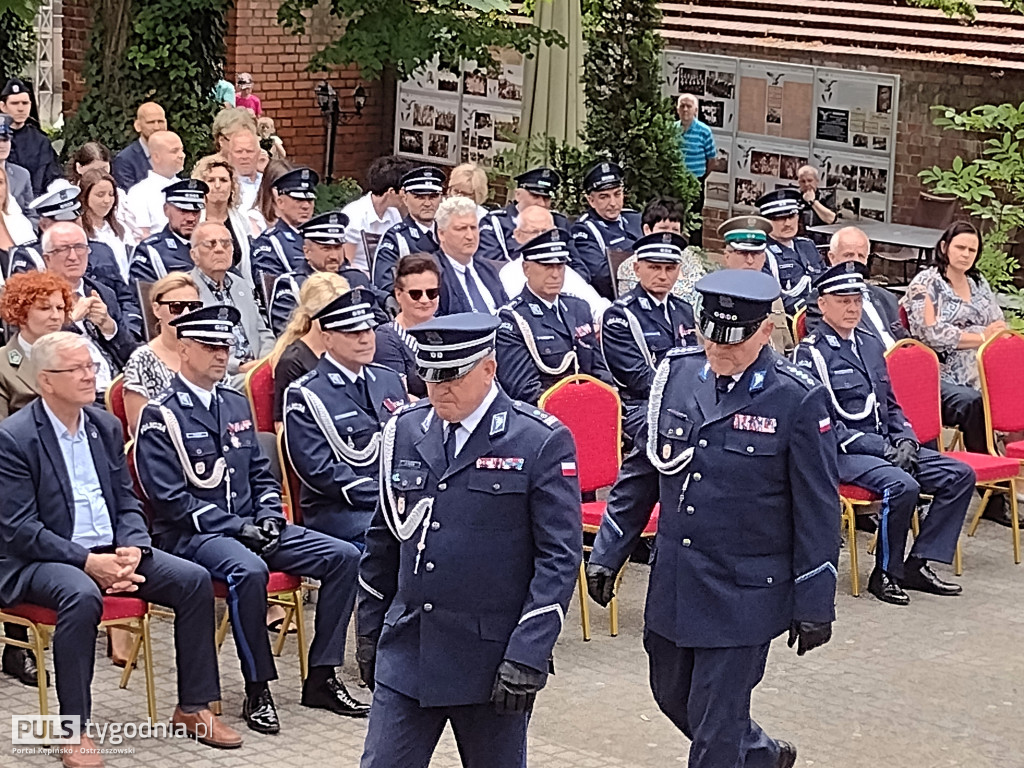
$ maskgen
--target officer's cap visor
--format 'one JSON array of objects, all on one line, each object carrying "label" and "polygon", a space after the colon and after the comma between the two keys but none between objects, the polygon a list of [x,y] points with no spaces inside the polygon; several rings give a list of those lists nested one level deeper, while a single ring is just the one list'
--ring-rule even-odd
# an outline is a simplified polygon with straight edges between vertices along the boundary
[{"label": "officer's cap visor", "polygon": [[426,382],[437,383],[454,381],[462,378],[470,373],[484,358],[480,358],[473,362],[460,366],[452,368],[438,368],[434,367],[428,368],[417,366],[417,370],[422,379]]},{"label": "officer's cap visor", "polygon": [[701,335],[705,338],[715,343],[729,345],[741,343],[754,335],[761,326],[765,318],[760,318],[755,322],[739,325],[730,325],[724,324],[720,321],[702,314],[699,320],[698,325]]}]

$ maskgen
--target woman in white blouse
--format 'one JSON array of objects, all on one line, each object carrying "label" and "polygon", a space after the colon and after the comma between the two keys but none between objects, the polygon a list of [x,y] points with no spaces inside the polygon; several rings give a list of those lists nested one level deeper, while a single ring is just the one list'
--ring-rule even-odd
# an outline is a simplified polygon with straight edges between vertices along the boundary
[{"label": "woman in white blouse", "polygon": [[107,172],[100,170],[89,170],[78,180],[82,191],[80,197],[83,205],[82,214],[82,226],[90,240],[97,240],[109,246],[113,252],[123,279],[128,283],[128,270],[131,257],[135,244],[130,233],[119,220],[117,216],[119,194],[114,178]]},{"label": "woman in white blouse", "polygon": [[[5,170],[0,165],[0,254],[4,255],[3,261],[5,268],[9,267],[9,260],[5,255],[15,246],[30,242],[36,238],[31,222],[25,217],[17,203],[10,194],[8,178]],[[0,286],[3,281],[3,274],[0,274]]]}]

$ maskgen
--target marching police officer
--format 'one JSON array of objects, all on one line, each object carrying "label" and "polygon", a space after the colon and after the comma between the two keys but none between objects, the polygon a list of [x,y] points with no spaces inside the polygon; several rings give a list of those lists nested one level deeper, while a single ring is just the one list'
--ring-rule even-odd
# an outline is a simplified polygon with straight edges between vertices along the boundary
[{"label": "marching police officer", "polygon": [[[961,586],[941,580],[928,565],[929,559],[950,564],[975,486],[975,475],[969,466],[920,445],[893,393],[887,372],[882,341],[860,327],[864,290],[863,265],[850,261],[833,266],[816,283],[823,320],[817,331],[804,338],[795,351],[795,361],[826,385],[837,417],[836,430],[839,447],[839,474],[842,482],[851,483],[875,493],[881,498],[876,564],[869,579],[869,591],[884,602],[903,606],[910,602],[904,588],[940,595],[958,595]],[[906,562],[904,556],[913,513],[921,491],[934,496]]]},{"label": "marching police officer", "polygon": [[771,273],[780,284],[787,313],[792,316],[804,306],[813,281],[825,270],[826,266],[812,241],[807,238],[796,236],[799,229],[799,215],[804,203],[800,190],[793,188],[785,188],[767,192],[755,201],[761,215],[772,222],[772,230],[767,243],[767,259],[764,270]]},{"label": "marching police officer", "polygon": [[616,300],[602,317],[601,348],[622,400],[624,433],[631,441],[646,418],[647,403],[655,370],[670,349],[697,344],[693,310],[689,303],[671,293],[679,274],[687,241],[681,235],[670,232],[658,232],[644,236],[635,242],[634,249],[637,259],[635,269],[639,282],[635,288]]},{"label": "marching police officer", "polygon": [[380,498],[360,565],[357,649],[361,677],[375,690],[361,768],[426,768],[446,722],[450,720],[465,768],[522,768],[526,763],[526,730],[536,694],[545,685],[553,647],[560,632],[581,560],[582,538],[575,450],[571,433],[552,416],[509,397],[495,383],[494,345],[498,319],[485,313],[463,313],[433,319],[409,330],[419,344],[415,360],[428,386],[429,398],[402,410],[386,424],[382,437]]},{"label": "marching police officer", "polygon": [[[510,261],[514,259],[519,245],[512,236],[517,226],[520,213],[528,207],[539,206],[551,210],[552,196],[557,193],[562,178],[553,169],[542,167],[529,170],[515,178],[517,185],[514,194],[514,200],[504,208],[488,213],[480,220],[480,243],[477,255],[483,258],[498,261]],[[564,214],[551,211],[555,227],[568,232],[570,225]],[[574,248],[570,242],[570,252]]]},{"label": "marching police officer", "polygon": [[242,712],[248,728],[261,733],[277,733],[281,726],[267,682],[277,676],[266,627],[268,569],[320,579],[314,638],[309,649],[309,671],[302,690],[301,704],[349,716],[365,716],[369,707],[354,699],[335,677],[335,668],[343,663],[345,638],[355,599],[359,551],[354,545],[288,522],[282,515],[280,488],[271,473],[269,461],[258,441],[246,397],[221,385],[240,312],[230,305],[214,305],[182,315],[171,321],[177,332],[181,366],[167,390],[142,410],[135,448],[141,486],[152,504],[154,540],[165,550],[200,564],[229,585],[227,602],[247,693]]},{"label": "marching police officer", "polygon": [[811,377],[770,349],[769,310],[780,289],[772,277],[759,272],[724,270],[707,275],[695,285],[702,298],[699,326],[705,347],[671,349],[653,379],[648,423],[642,428],[612,490],[587,569],[589,594],[603,606],[611,599],[616,575],[637,543],[656,501],[662,502],[647,599],[644,642],[650,661],[651,688],[660,708],[692,742],[688,762],[691,768],[742,766],[792,768],[797,755],[793,745],[769,737],[750,717],[750,695],[762,676],[771,640],[788,630],[790,646],[798,642],[799,656],[831,639],[839,546],[836,452],[827,392]]},{"label": "marching police officer", "polygon": [[[86,274],[88,278],[102,285],[114,294],[129,329],[135,338],[142,339],[142,315],[137,298],[123,278],[114,253],[106,243],[96,240],[88,240],[89,253]],[[47,192],[32,201],[31,206],[37,215],[41,234],[57,221],[72,222],[80,225],[82,205],[80,188],[69,184],[51,192]],[[9,271],[10,275],[33,270],[45,270],[41,240],[34,240],[11,249]]]},{"label": "marching police officer", "polygon": [[537,236],[522,246],[519,252],[527,284],[521,293],[498,312],[501,324],[497,337],[498,380],[510,397],[535,405],[542,393],[562,378],[577,373],[584,373],[611,385],[612,379],[599,345],[591,311],[587,302],[573,296],[561,295],[566,265],[570,262],[569,235],[563,230],[554,229]]},{"label": "marching police officer", "polygon": [[582,180],[588,207],[573,226],[571,232],[577,254],[571,265],[578,272],[602,295],[609,299],[615,299],[613,277],[610,272],[607,256],[610,250],[631,251],[634,243],[641,235],[641,217],[638,212],[624,208],[623,171],[619,165],[609,162],[601,162],[591,168]]},{"label": "marching police officer", "polygon": [[386,231],[378,244],[372,267],[373,283],[377,288],[388,293],[393,292],[394,272],[399,260],[410,253],[426,253],[435,254],[440,250],[434,220],[444,187],[445,177],[443,172],[433,167],[425,166],[411,170],[401,178],[400,195],[409,213],[403,220]]},{"label": "marching police officer", "polygon": [[[763,271],[766,263],[767,254],[766,250],[767,238],[772,229],[772,221],[760,216],[739,216],[728,219],[716,230],[724,242],[723,266],[728,269]],[[773,326],[771,342],[772,348],[781,354],[789,355],[795,346],[792,329],[781,294],[772,305],[770,316]]]},{"label": "marching police officer", "polygon": [[302,483],[301,504],[303,520],[307,527],[362,546],[378,497],[380,433],[385,421],[405,400],[404,384],[396,371],[372,363],[375,352],[373,297],[367,289],[356,288],[336,298],[312,318],[320,323],[325,351],[316,368],[287,387],[284,402],[284,437],[290,461]]},{"label": "marching police officer", "polygon": [[320,177],[311,169],[302,166],[284,174],[272,184],[277,221],[253,241],[251,253],[253,279],[256,283],[257,292],[263,295],[263,274],[279,275],[301,269],[305,259],[302,247],[303,239],[298,227],[312,216],[316,197],[316,189]]},{"label": "marching police officer", "polygon": [[152,283],[163,277],[170,272],[189,272],[196,267],[190,255],[191,247],[190,239],[199,221],[201,212],[205,209],[205,197],[210,188],[204,181],[190,178],[174,182],[163,189],[165,201],[163,211],[169,222],[164,228],[144,239],[136,248],[129,272],[132,282],[142,281]]},{"label": "marching police officer", "polygon": [[299,292],[306,279],[315,272],[336,272],[346,279],[350,287],[370,287],[370,281],[362,271],[351,266],[344,258],[345,227],[350,223],[348,217],[340,211],[330,211],[318,215],[301,224],[298,229],[303,239],[302,248],[304,259],[298,270],[286,273],[276,278],[271,291],[269,306],[271,328],[278,337],[285,328],[298,301]]}]

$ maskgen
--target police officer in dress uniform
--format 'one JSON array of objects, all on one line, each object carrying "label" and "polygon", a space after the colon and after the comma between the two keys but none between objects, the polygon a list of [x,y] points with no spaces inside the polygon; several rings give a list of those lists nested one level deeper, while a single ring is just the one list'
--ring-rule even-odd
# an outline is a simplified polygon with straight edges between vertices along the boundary
[{"label": "police officer in dress uniform", "polygon": [[302,690],[301,704],[349,716],[365,716],[369,708],[352,697],[335,675],[335,668],[343,663],[345,638],[355,598],[359,550],[351,544],[287,522],[282,514],[280,488],[270,472],[270,462],[259,444],[246,397],[221,385],[240,312],[230,305],[213,305],[182,315],[171,321],[177,332],[181,368],[166,391],[142,410],[135,448],[141,484],[152,505],[154,540],[167,551],[198,563],[229,586],[227,602],[247,693],[242,712],[248,728],[261,733],[277,733],[281,726],[267,682],[277,676],[266,627],[268,569],[320,579],[314,637],[309,649],[309,671]]},{"label": "police officer in dress uniform", "polygon": [[205,197],[210,188],[204,181],[190,178],[174,182],[163,189],[165,198],[164,213],[168,220],[167,225],[160,231],[152,234],[141,242],[136,249],[129,270],[129,276],[133,283],[140,281],[155,282],[170,272],[189,272],[196,267],[190,255],[191,247],[190,238],[199,222],[201,212],[205,209]]},{"label": "police officer in dress uniform", "polygon": [[[795,353],[796,363],[824,383],[831,396],[837,418],[836,429],[839,446],[839,472],[841,480],[872,491],[881,498],[876,564],[869,580],[869,589],[880,601],[903,606],[910,602],[904,588],[940,595],[958,595],[961,586],[941,580],[928,565],[929,559],[950,564],[975,486],[975,475],[968,465],[921,446],[890,388],[882,341],[859,326],[861,321],[864,265],[850,261],[833,266],[816,283],[823,320],[818,330],[803,339]],[[905,562],[904,555],[913,513],[921,491],[934,497],[928,512],[921,521],[920,532]]]},{"label": "police officer in dress uniform", "polygon": [[[348,217],[339,210],[319,214],[299,226],[299,232],[303,239],[302,248],[304,259],[299,269],[279,276],[274,282],[270,298],[270,323],[275,335],[280,335],[286,326],[298,301],[299,292],[306,279],[315,272],[336,272],[346,279],[350,288],[359,287],[370,288],[370,281],[362,271],[351,266],[344,258],[345,227],[350,223]],[[380,296],[371,290],[375,307],[380,301]]]},{"label": "police officer in dress uniform", "polygon": [[644,236],[635,242],[634,249],[637,259],[635,269],[639,282],[636,287],[615,301],[604,314],[600,339],[602,352],[619,391],[623,410],[623,432],[630,441],[646,419],[647,403],[655,370],[670,349],[697,345],[693,308],[670,291],[678,278],[687,242],[683,236],[670,232],[658,232]]},{"label": "police officer in dress uniform", "polygon": [[[514,178],[517,183],[513,201],[504,208],[485,214],[480,221],[480,244],[477,256],[496,261],[510,261],[516,258],[519,243],[513,237],[521,212],[531,206],[540,206],[550,211],[553,197],[561,183],[561,177],[553,169],[542,167],[529,170]],[[551,210],[555,228],[569,231],[570,225],[564,214]],[[574,261],[578,260],[571,241],[569,245]]]},{"label": "police officer in dress uniform", "polygon": [[589,305],[577,297],[561,294],[566,266],[570,260],[568,245],[570,237],[564,230],[554,229],[537,236],[522,246],[519,252],[527,284],[521,293],[499,311],[501,325],[497,335],[498,380],[510,397],[535,405],[542,393],[561,379],[576,373],[588,374],[610,385],[613,380],[601,350]]},{"label": "police officer in dress uniform", "polygon": [[[109,289],[114,295],[131,332],[137,340],[142,338],[142,315],[136,296],[123,278],[113,252],[106,243],[96,240],[90,240],[86,276]],[[31,206],[38,218],[40,233],[59,221],[65,221],[80,224],[82,205],[80,188],[68,185],[51,192],[47,192],[32,201]],[[46,269],[40,240],[35,240],[11,249],[10,274]]]},{"label": "police officer in dress uniform", "polygon": [[312,318],[320,323],[325,351],[316,368],[289,385],[284,397],[284,437],[290,461],[302,483],[301,502],[303,521],[308,527],[362,547],[378,498],[380,435],[384,423],[407,397],[401,377],[389,368],[372,363],[375,352],[373,297],[367,289],[356,288],[334,299]]},{"label": "police officer in dress uniform", "polygon": [[409,330],[420,345],[415,360],[427,384],[429,397],[401,411],[387,423],[383,433],[380,499],[360,566],[357,649],[361,677],[375,690],[361,768],[426,768],[446,722],[450,720],[465,768],[522,768],[526,763],[526,732],[536,693],[544,686],[581,560],[582,538],[575,450],[571,433],[552,416],[509,397],[496,385],[493,353],[498,319],[480,312],[435,318]]},{"label": "police officer in dress uniform", "polygon": [[799,641],[799,656],[831,639],[839,546],[837,450],[826,391],[818,382],[768,347],[772,327],[766,318],[780,288],[770,276],[750,271],[724,270],[707,275],[695,285],[703,300],[698,323],[705,348],[673,348],[659,367],[652,385],[648,423],[642,428],[612,490],[587,568],[588,592],[603,606],[612,598],[615,577],[637,543],[656,501],[662,502],[646,606],[644,643],[649,656],[651,689],[660,708],[691,741],[689,768],[792,768],[797,755],[793,745],[769,737],[750,717],[750,696],[763,674],[771,640],[788,630],[790,647]]},{"label": "police officer in dress uniform", "polygon": [[602,295],[609,299],[615,299],[613,278],[610,274],[607,256],[609,250],[631,251],[634,243],[642,234],[641,215],[635,211],[623,208],[624,202],[623,171],[619,165],[609,162],[602,162],[589,169],[583,180],[583,185],[589,207],[573,225],[571,232],[577,254],[571,265],[578,272]]},{"label": "police officer in dress uniform", "polygon": [[403,220],[386,231],[378,244],[372,266],[373,284],[382,291],[392,294],[394,287],[394,272],[399,260],[410,253],[422,253],[437,254],[439,247],[434,219],[444,187],[445,177],[443,171],[424,165],[407,172],[401,179],[400,195],[409,213]]},{"label": "police officer in dress uniform", "polygon": [[780,284],[787,314],[794,315],[804,306],[813,281],[827,268],[812,240],[797,236],[799,225],[799,215],[803,205],[802,195],[797,188],[785,188],[767,192],[756,200],[755,204],[763,216],[772,222],[772,230],[767,242],[767,259],[764,271],[771,273]]},{"label": "police officer in dress uniform", "polygon": [[[724,242],[723,266],[728,269],[763,271],[767,256],[766,248],[768,236],[772,228],[771,221],[761,216],[738,216],[729,219],[718,227],[717,232]],[[771,342],[772,348],[781,354],[789,355],[795,346],[795,341],[783,299],[780,295],[773,304],[769,315],[773,326]]]},{"label": "police officer in dress uniform", "polygon": [[285,173],[272,184],[278,218],[274,225],[253,240],[251,254],[253,279],[258,293],[262,296],[263,274],[279,275],[300,270],[305,260],[302,247],[303,238],[297,227],[312,217],[316,196],[316,189],[320,177],[311,169],[303,167]]}]

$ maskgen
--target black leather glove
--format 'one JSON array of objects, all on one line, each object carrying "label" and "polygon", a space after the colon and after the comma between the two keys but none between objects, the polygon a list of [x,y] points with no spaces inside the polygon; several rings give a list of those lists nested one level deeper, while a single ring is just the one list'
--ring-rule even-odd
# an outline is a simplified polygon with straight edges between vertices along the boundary
[{"label": "black leather glove", "polygon": [[808,652],[829,642],[832,636],[832,622],[812,622],[794,621],[790,627],[787,645],[791,648],[799,641],[797,648],[797,655],[801,656]]},{"label": "black leather glove", "polygon": [[258,527],[252,524],[246,523],[234,537],[249,549],[257,554],[261,554],[268,540],[266,534]]},{"label": "black leather glove", "polygon": [[588,592],[592,599],[600,605],[605,608],[614,596],[616,573],[608,567],[592,563],[588,563],[585,570]]},{"label": "black leather glove", "polygon": [[375,668],[377,644],[379,638],[375,636],[357,635],[356,658],[361,680],[372,692],[375,686]]},{"label": "black leather glove", "polygon": [[884,458],[898,468],[912,475],[916,474],[919,465],[918,458],[918,453],[919,447],[914,441],[907,439],[901,439],[894,446],[890,445],[886,447]]},{"label": "black leather glove", "polygon": [[259,526],[260,530],[266,538],[266,542],[260,554],[265,557],[273,554],[279,548],[281,532],[284,524],[282,520],[274,517],[269,517],[261,520]]},{"label": "black leather glove", "polygon": [[538,691],[542,689],[546,682],[547,674],[508,660],[503,660],[498,669],[492,693],[492,700],[498,714],[510,714],[527,712],[531,710]]}]

